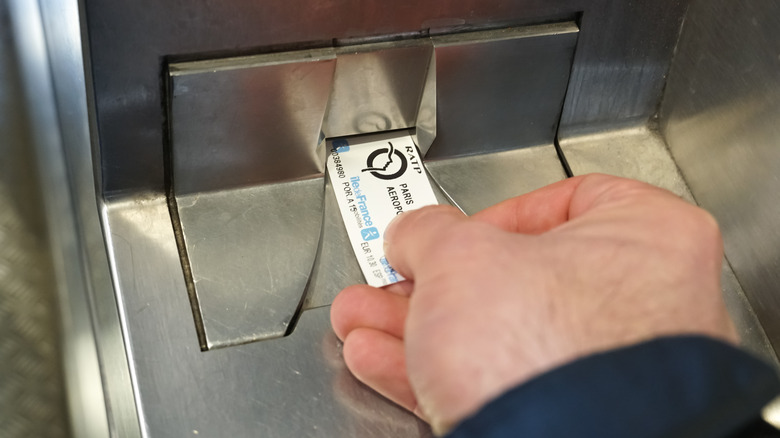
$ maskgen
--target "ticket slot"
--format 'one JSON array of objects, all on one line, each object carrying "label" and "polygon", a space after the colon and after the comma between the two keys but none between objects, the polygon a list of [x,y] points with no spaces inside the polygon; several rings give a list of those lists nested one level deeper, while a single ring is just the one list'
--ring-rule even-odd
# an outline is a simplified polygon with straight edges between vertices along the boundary
[{"label": "ticket slot", "polygon": [[[570,69],[578,29],[573,22],[422,37],[405,40],[169,64],[168,69],[170,208],[198,330],[204,350],[285,336],[302,310],[329,303],[338,287],[319,278],[343,279],[342,287],[354,282],[354,254],[332,248],[348,242],[334,242],[334,209],[328,209],[324,177],[328,139],[408,130],[435,182],[455,204],[471,208],[473,199],[488,201],[511,194],[520,176],[510,167],[494,166],[503,162],[519,163],[522,157],[508,160],[498,155],[533,147],[553,151],[552,145]],[[448,175],[467,175],[471,182],[451,184]],[[544,176],[563,177],[563,173],[543,171]]]}]

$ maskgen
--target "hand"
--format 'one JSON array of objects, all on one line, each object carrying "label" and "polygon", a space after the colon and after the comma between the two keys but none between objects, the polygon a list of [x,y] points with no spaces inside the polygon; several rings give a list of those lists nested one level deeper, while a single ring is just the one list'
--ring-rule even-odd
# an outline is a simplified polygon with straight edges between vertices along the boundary
[{"label": "hand", "polygon": [[575,177],[501,203],[468,218],[450,206],[428,207],[401,215],[385,232],[386,258],[408,281],[380,289],[361,284],[344,289],[332,304],[331,317],[335,332],[344,342],[343,354],[348,367],[356,377],[385,396],[429,421],[436,432],[441,434],[505,391],[542,373],[583,356],[667,335],[700,334],[736,343],[737,337],[721,298],[720,283],[722,244],[717,224],[709,214],[666,191],[639,182],[601,175]]}]

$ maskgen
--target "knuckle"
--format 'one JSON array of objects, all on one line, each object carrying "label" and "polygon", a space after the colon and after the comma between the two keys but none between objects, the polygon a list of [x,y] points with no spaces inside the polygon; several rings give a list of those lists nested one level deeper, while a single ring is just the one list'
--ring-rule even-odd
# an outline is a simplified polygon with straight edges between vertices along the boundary
[{"label": "knuckle", "polygon": [[590,174],[585,177],[585,181],[591,184],[602,187],[605,195],[612,197],[620,197],[633,194],[637,192],[645,192],[650,191],[655,192],[664,190],[643,182],[634,179],[630,179],[604,174]]},{"label": "knuckle", "polygon": [[705,210],[695,206],[690,206],[685,213],[684,217],[679,218],[679,223],[683,224],[683,232],[692,238],[700,245],[720,245],[721,241],[721,234],[719,226],[716,220],[710,213]]},{"label": "knuckle", "polygon": [[435,256],[448,259],[465,257],[464,258],[472,257],[486,241],[484,230],[477,224],[469,221],[453,224],[442,231],[441,236],[434,244],[432,251]]},{"label": "knuckle", "polygon": [[679,261],[687,261],[678,266],[682,269],[688,269],[702,273],[706,272],[716,276],[720,269],[723,252],[723,245],[719,227],[716,221],[707,211],[689,204],[686,208],[678,210],[671,218],[675,224],[670,233],[666,237],[671,248],[677,250],[682,257]]}]

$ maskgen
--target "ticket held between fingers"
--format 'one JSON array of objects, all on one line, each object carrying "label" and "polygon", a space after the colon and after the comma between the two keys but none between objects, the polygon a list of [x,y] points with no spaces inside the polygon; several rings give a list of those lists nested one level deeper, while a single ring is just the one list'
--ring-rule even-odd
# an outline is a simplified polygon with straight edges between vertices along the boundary
[{"label": "ticket held between fingers", "polygon": [[384,250],[389,263],[404,277],[414,279],[413,273],[415,269],[424,267],[431,263],[441,263],[441,260],[432,260],[431,251],[438,243],[451,236],[453,227],[468,220],[466,216],[455,207],[438,205],[425,207],[420,209],[404,213],[396,217],[385,230],[384,239]]}]

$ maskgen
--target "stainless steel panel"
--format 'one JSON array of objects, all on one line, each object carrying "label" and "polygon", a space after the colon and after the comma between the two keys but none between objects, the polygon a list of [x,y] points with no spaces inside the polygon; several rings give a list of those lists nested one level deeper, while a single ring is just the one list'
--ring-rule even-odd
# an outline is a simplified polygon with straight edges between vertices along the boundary
[{"label": "stainless steel panel", "polygon": [[365,283],[364,277],[349,242],[346,230],[329,177],[326,175],[325,190],[325,200],[323,210],[323,225],[320,243],[317,249],[316,261],[306,290],[304,309],[310,309],[330,305],[335,297],[342,288],[352,284]]},{"label": "stainless steel panel", "polygon": [[780,215],[778,170],[780,166],[780,37],[780,3],[770,0],[743,2],[710,0],[696,2],[691,8],[682,35],[662,107],[662,128],[671,150],[697,201],[716,216],[724,233],[726,254],[742,287],[766,331],[776,351],[780,348],[780,266],[780,232],[778,226]]},{"label": "stainless steel panel", "polygon": [[232,59],[171,64],[169,68],[171,81],[171,145],[174,191],[177,196],[204,191],[213,191],[262,183],[277,182],[312,176],[323,172],[325,151],[318,147],[323,118],[334,73],[335,57],[330,48],[308,51],[282,53]]},{"label": "stainless steel panel", "polygon": [[330,138],[408,128],[414,128],[425,83],[426,84],[432,52],[432,48],[429,38],[409,41],[349,46],[339,49],[333,86],[323,128],[324,135]]},{"label": "stainless steel panel", "polygon": [[562,108],[578,33],[577,25],[565,23],[481,32],[438,36],[433,38],[436,56],[437,92],[437,136],[426,155],[427,159],[445,158],[502,151],[524,147],[551,144],[555,136]]},{"label": "stainless steel panel", "polygon": [[197,193],[178,197],[177,202],[180,220],[207,348],[217,347],[284,336],[300,305],[316,254],[322,220],[323,188],[322,177],[303,181],[259,186],[220,192]]},{"label": "stainless steel panel", "polygon": [[184,245],[181,250],[186,265],[204,349],[283,336],[299,308],[319,240],[323,199],[322,178],[282,183],[323,173],[325,157],[321,131],[335,70],[335,54],[330,48],[306,51],[278,53],[248,57],[172,64],[169,69],[171,84],[171,149],[173,192],[176,198],[174,207]]},{"label": "stainless steel panel", "polygon": [[429,437],[431,433],[425,424],[356,381],[344,366],[339,343],[329,327],[328,307],[303,312],[295,331],[289,337],[202,352],[198,343],[169,216],[165,198],[157,198],[112,203],[107,212],[113,261],[117,267],[117,286],[123,293],[131,336],[129,342],[135,358],[134,369],[145,436],[154,437],[162,436],[309,437]]},{"label": "stainless steel panel", "polygon": [[436,136],[437,110],[436,71],[435,55],[430,57],[427,73],[426,80],[424,84],[416,119],[415,128],[412,132],[413,139],[420,150],[422,156],[424,157],[427,153]]},{"label": "stainless steel panel", "polygon": [[645,1],[641,2],[631,1],[608,0],[604,1],[588,1],[581,3],[580,35],[559,133],[561,138],[576,136],[582,131],[591,132],[595,129],[608,130],[616,123],[621,124],[631,121],[643,123],[656,114],[683,20],[691,0]]},{"label": "stainless steel panel", "polygon": [[613,126],[611,130],[598,131],[560,140],[561,148],[573,173],[579,175],[596,172],[637,179],[671,191],[692,203],[693,199],[667,148],[663,138],[655,131],[643,125],[630,124],[626,126]]},{"label": "stainless steel panel", "polygon": [[313,4],[300,0],[243,1],[220,5],[207,1],[166,1],[143,0],[119,3],[109,0],[85,0],[102,154],[104,187],[109,193],[126,194],[151,190],[161,193],[164,183],[162,147],[164,118],[160,88],[160,74],[165,57],[170,55],[235,54],[328,44],[335,38],[364,38],[379,35],[420,33],[489,28],[505,25],[575,18],[581,12],[581,33],[564,120],[564,128],[627,118],[646,118],[655,113],[680,25],[689,0],[666,0],[650,2],[629,2],[614,0],[561,0],[542,2],[531,0],[502,1],[498,0],[434,0],[423,3],[410,0],[391,2],[364,2],[357,6],[352,1],[340,0]]},{"label": "stainless steel panel", "polygon": [[[422,432],[363,426],[362,415],[386,416],[392,407],[371,404],[371,393],[357,391],[369,397],[367,410],[341,408],[327,382],[311,383],[314,373],[306,372],[300,381],[287,372],[300,362],[257,360],[265,345],[277,344],[267,353],[306,362],[306,353],[281,347],[304,329],[309,311],[304,312],[299,327],[287,338],[200,353],[178,256],[164,202],[163,129],[165,118],[160,79],[167,56],[212,57],[330,45],[333,39],[407,33],[436,34],[453,30],[474,30],[553,20],[572,20],[582,11],[582,26],[562,132],[586,123],[650,117],[657,108],[660,92],[687,1],[626,2],[614,0],[504,1],[496,0],[364,2],[359,5],[345,0],[314,3],[295,0],[272,0],[260,2],[216,3],[203,0],[161,2],[146,0],[119,3],[108,0],[84,0],[86,13],[96,106],[94,139],[102,154],[98,161],[99,197],[112,197],[106,224],[109,236],[120,313],[127,328],[126,346],[131,362],[135,388],[120,379],[109,395],[136,391],[144,434],[151,436],[177,436],[197,430],[220,436],[295,435],[297,425],[318,423],[298,435],[365,436],[426,435]],[[95,291],[96,300],[105,303],[112,300],[111,292],[99,287]],[[312,402],[309,388],[323,391],[318,403]],[[322,283],[318,290],[336,291],[341,285]],[[103,273],[99,259],[91,259],[90,269]],[[313,332],[327,331],[327,321],[322,318]],[[79,185],[79,196],[90,191]],[[79,155],[89,149],[79,143]],[[420,425],[407,418],[405,424]]]},{"label": "stainless steel panel", "polygon": [[[553,181],[564,177],[552,144],[563,101],[578,28],[572,23],[435,36],[438,69],[430,70],[433,47],[429,38],[341,47],[334,52],[326,49],[173,64],[169,67],[171,82],[171,152],[175,226],[180,227],[180,247],[204,349],[285,336],[298,312],[319,242],[323,189],[322,179],[295,183],[267,184],[315,174],[323,162],[320,129],[328,137],[415,127],[419,112],[440,108],[436,118],[444,125],[422,126],[421,133],[439,132],[430,155],[451,157],[478,152],[482,154],[525,146],[547,144],[547,155],[556,161],[541,167],[553,169]],[[495,157],[433,166],[443,178],[440,183],[445,191],[453,191],[471,208],[479,198],[483,207],[522,192],[520,171],[534,155],[503,154]],[[332,248],[320,248],[320,257],[308,300],[311,304],[336,292],[319,293],[322,278],[333,280],[340,270],[329,258]],[[437,103],[421,102],[425,87],[437,87]],[[436,72],[443,78],[439,87],[437,78],[429,78]],[[323,245],[334,241],[328,236],[322,236]],[[329,101],[327,89],[333,81]],[[337,282],[340,289],[350,283]]]},{"label": "stainless steel panel", "polygon": [[[576,175],[596,172],[637,179],[669,190],[689,201],[694,202],[693,197],[669,152],[663,139],[657,131],[644,126],[632,126],[568,139],[560,144],[572,171]],[[728,310],[742,339],[743,346],[767,359],[778,363],[763,328],[747,301],[745,295],[728,262],[724,259],[721,278],[722,293]]]},{"label": "stainless steel panel", "polygon": [[520,195],[564,179],[566,175],[557,155],[554,145],[547,145],[489,154],[443,160],[428,161],[426,167],[431,175],[458,207],[468,214],[472,214],[489,206],[509,198]]}]

